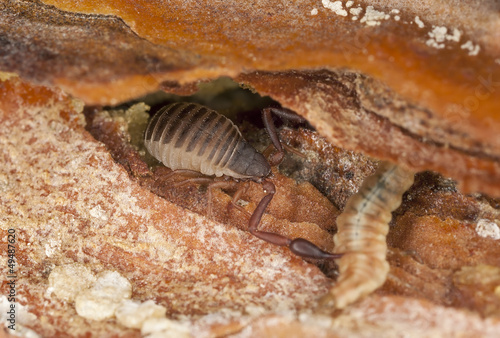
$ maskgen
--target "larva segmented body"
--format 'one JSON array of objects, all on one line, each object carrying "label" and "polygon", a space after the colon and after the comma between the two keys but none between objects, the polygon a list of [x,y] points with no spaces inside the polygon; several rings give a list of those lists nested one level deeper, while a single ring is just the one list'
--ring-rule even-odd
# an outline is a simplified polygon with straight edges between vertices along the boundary
[{"label": "larva segmented body", "polygon": [[369,294],[378,288],[385,282],[390,267],[386,259],[387,249],[386,238],[389,228],[389,223],[392,217],[391,212],[401,204],[403,194],[413,184],[414,174],[399,166],[383,162],[374,175],[365,180],[358,192],[349,199],[343,212],[337,219],[338,231],[334,238],[336,252],[344,255],[338,260],[339,272],[339,277],[335,286],[331,289],[329,294],[324,301],[331,302],[337,308],[342,308]]},{"label": "larva segmented body", "polygon": [[157,159],[172,170],[185,169],[196,171],[209,176],[213,175],[218,176],[226,175],[236,178],[250,178],[254,179],[269,176],[271,169],[266,159],[244,140],[238,128],[228,119],[215,111],[203,106],[192,103],[175,103],[164,107],[157,112],[149,123],[145,133],[145,145],[148,151]]}]

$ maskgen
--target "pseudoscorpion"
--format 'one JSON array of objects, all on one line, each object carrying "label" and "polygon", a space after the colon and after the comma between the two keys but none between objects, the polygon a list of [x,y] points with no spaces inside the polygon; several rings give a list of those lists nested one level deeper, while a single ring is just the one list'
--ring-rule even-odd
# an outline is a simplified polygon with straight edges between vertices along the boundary
[{"label": "pseudoscorpion", "polygon": [[383,284],[389,271],[389,265],[386,260],[387,247],[386,240],[392,211],[400,205],[403,193],[412,185],[414,174],[396,165],[383,162],[373,176],[366,179],[358,192],[349,199],[343,212],[337,219],[338,232],[334,238],[336,254],[332,254],[324,251],[305,239],[298,238],[292,240],[281,235],[257,230],[263,215],[275,192],[275,186],[268,178],[271,174],[271,166],[279,164],[283,157],[284,151],[271,118],[271,112],[286,118],[295,119],[302,119],[292,112],[282,108],[268,108],[263,110],[263,120],[271,140],[277,151],[268,161],[250,145],[245,141],[237,127],[227,118],[213,110],[195,103],[175,103],[160,109],[150,121],[146,130],[144,142],[147,149],[151,154],[169,168],[177,172],[198,172],[205,175],[228,176],[236,180],[252,180],[262,184],[267,193],[260,202],[249,220],[249,231],[258,238],[277,245],[289,247],[292,252],[302,257],[318,259],[338,259],[339,277],[336,284],[322,300],[323,304],[342,308],[369,294]]},{"label": "pseudoscorpion", "polygon": [[263,215],[275,192],[275,185],[267,178],[271,173],[271,165],[276,165],[280,163],[283,157],[284,151],[276,132],[271,116],[271,112],[286,118],[302,121],[303,119],[294,113],[284,108],[267,108],[263,110],[263,120],[269,135],[277,151],[270,159],[270,163],[249,144],[245,141],[237,127],[228,119],[215,111],[203,106],[192,103],[175,103],[164,107],[157,112],[150,121],[145,133],[144,143],[149,153],[172,170],[183,173],[196,171],[206,175],[214,175],[218,177],[225,175],[237,180],[251,180],[261,183],[266,193],[249,219],[249,230],[252,234],[261,239],[279,246],[288,246],[293,253],[303,257],[323,259],[334,259],[340,256],[326,252],[307,240],[299,238],[293,240],[278,234],[258,230],[258,226]]},{"label": "pseudoscorpion", "polygon": [[387,250],[386,237],[389,230],[389,223],[392,217],[391,212],[400,206],[404,192],[414,183],[414,173],[396,165],[386,162],[382,162],[374,175],[366,179],[357,193],[350,197],[343,212],[337,219],[338,232],[334,237],[335,251],[344,255],[337,261],[339,268],[339,277],[336,284],[322,300],[323,304],[342,308],[369,294],[378,288],[385,282],[389,269],[389,265],[386,259]]}]

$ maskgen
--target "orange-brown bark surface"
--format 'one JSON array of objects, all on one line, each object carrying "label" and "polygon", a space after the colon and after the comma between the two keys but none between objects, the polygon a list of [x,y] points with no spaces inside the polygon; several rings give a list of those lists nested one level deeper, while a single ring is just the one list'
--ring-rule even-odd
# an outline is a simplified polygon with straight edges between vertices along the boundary
[{"label": "orange-brown bark surface", "polygon": [[[500,94],[500,7],[496,1],[298,1],[291,3],[261,0],[252,2],[128,1],[3,1],[0,6],[0,218],[2,261],[7,261],[7,230],[16,229],[18,329],[44,336],[141,336],[141,332],[114,317],[99,322],[77,314],[76,300],[65,300],[49,276],[59,268],[84,266],[94,278],[107,271],[117,272],[131,284],[131,300],[137,303],[151,300],[165,309],[170,326],[162,334],[219,336],[294,335],[354,336],[379,335],[495,336],[500,330],[500,267],[498,248],[500,237]],[[332,250],[337,217],[366,177],[374,172],[378,160],[397,162],[416,172],[415,183],[403,197],[402,206],[394,212],[388,237],[390,271],[385,285],[374,294],[341,311],[316,308],[317,301],[335,282],[335,264],[300,260],[286,249],[270,245],[248,235],[246,213],[225,208],[238,187],[213,191],[214,214],[207,216],[207,190],[194,184],[171,188],[181,177],[164,178],[170,170],[147,162],[141,149],[131,143],[127,125],[101,108],[133,100],[161,89],[180,95],[191,95],[205,82],[226,75],[243,86],[303,115],[316,130],[285,128],[280,131],[282,140],[306,156],[288,155],[272,177],[278,192],[263,218],[262,229],[293,237],[307,238],[326,250]],[[239,205],[251,213],[264,194],[260,185],[250,182]],[[248,138],[262,142],[264,133],[252,127],[242,129]],[[2,276],[8,275],[8,266],[2,263]],[[153,323],[142,335],[155,332]],[[2,278],[2,289],[7,290],[7,279]],[[0,297],[0,310],[8,303]]]},{"label": "orange-brown bark surface", "polygon": [[[500,189],[498,160],[500,155],[499,83],[500,73],[497,5],[494,1],[480,4],[469,1],[416,4],[397,1],[382,4],[376,1],[342,4],[340,9],[332,5],[339,2],[297,2],[288,5],[271,1],[248,3],[135,2],[48,1],[42,2],[8,1],[0,21],[4,36],[4,55],[0,67],[4,71],[16,72],[30,81],[58,86],[89,104],[113,104],[137,97],[162,87],[173,89],[177,84],[224,76],[237,78],[306,116],[338,146],[394,161],[401,161],[416,171],[424,169],[434,169],[463,182],[464,191],[482,191],[498,196]],[[364,113],[372,113],[371,130],[377,135],[404,133],[402,146],[399,140],[358,141],[358,136],[367,128],[354,117],[337,123],[335,135],[328,135],[326,127],[318,127],[327,114],[334,115],[337,98],[325,93],[334,90],[344,97],[360,98]],[[286,87],[291,76],[279,74],[272,80],[275,70],[325,69],[322,80],[312,80],[305,86],[316,95],[299,95],[301,102],[292,102],[298,93]],[[256,70],[273,72],[260,79],[247,72]],[[355,72],[339,72],[339,68],[349,68]],[[360,79],[356,71],[371,77]]]}]

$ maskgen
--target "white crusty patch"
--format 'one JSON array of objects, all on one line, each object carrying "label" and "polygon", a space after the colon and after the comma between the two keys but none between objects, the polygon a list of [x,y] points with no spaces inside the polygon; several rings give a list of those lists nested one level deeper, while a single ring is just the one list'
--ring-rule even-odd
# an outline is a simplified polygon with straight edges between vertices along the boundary
[{"label": "white crusty patch", "polygon": [[360,15],[362,11],[362,9],[361,7],[358,7],[354,8],[350,8],[349,10],[350,14],[352,14],[353,15],[352,20],[357,20]]},{"label": "white crusty patch", "polygon": [[366,23],[366,25],[371,26],[375,26],[380,25],[382,20],[386,20],[390,18],[390,15],[385,13],[385,12],[377,10],[375,10],[373,6],[367,6],[366,8],[364,17],[359,21],[362,23]]},{"label": "white crusty patch", "polygon": [[419,28],[424,28],[425,25],[424,24],[420,18],[418,17],[420,16],[416,16],[414,20],[415,22]]},{"label": "white crusty patch", "polygon": [[329,0],[322,0],[322,3],[325,8],[329,9],[339,16],[347,16],[348,14],[346,10],[343,7],[342,1],[333,1],[333,2]]},{"label": "white crusty patch", "polygon": [[477,223],[476,228],[476,232],[479,236],[487,238],[491,238],[496,240],[500,239],[500,229],[497,223],[493,221],[486,219],[480,219]]},{"label": "white crusty patch", "polygon": [[[395,21],[404,24],[414,24],[420,29],[426,28],[426,24],[418,15],[414,17],[413,21],[409,21],[401,20],[401,10],[394,8],[387,12],[373,6],[367,6],[363,9],[358,3],[357,7],[353,7],[356,3],[353,1],[348,1],[344,3],[341,1],[322,0],[322,3],[325,8],[329,9],[339,16],[350,16],[351,20],[355,21],[361,18],[359,22],[369,26],[380,26],[382,22],[391,18]],[[428,38],[425,42],[427,46],[437,49],[443,49],[447,47],[447,42],[460,42],[463,33],[457,28],[451,28],[440,25],[433,25],[427,33]],[[480,46],[470,41],[460,45],[461,49],[468,51],[468,55],[473,56],[477,56],[480,50]],[[364,10],[364,15],[362,16]]]},{"label": "white crusty patch", "polygon": [[61,240],[53,239],[49,239],[45,245],[45,253],[47,257],[50,257],[58,253],[62,245]]},{"label": "white crusty patch", "polygon": [[[56,262],[67,249],[76,250],[80,262],[99,254],[101,247],[107,245],[130,254],[147,255],[154,266],[174,273],[169,281],[172,289],[159,294],[176,309],[186,306],[203,307],[207,298],[216,305],[231,299],[231,309],[240,316],[243,308],[251,303],[271,312],[278,308],[294,311],[312,302],[327,290],[330,281],[313,268],[297,274],[297,262],[291,262],[289,254],[282,255],[279,249],[233,227],[210,221],[196,214],[171,205],[155,195],[146,192],[132,182],[125,171],[115,163],[105,148],[82,130],[70,125],[61,116],[56,108],[29,107],[12,113],[0,127],[0,139],[0,157],[4,158],[0,171],[0,213],[6,215],[0,227],[4,230],[13,225],[26,230],[26,241],[18,243],[50,255]],[[216,274],[224,268],[228,270],[235,283],[225,282]],[[60,299],[53,286],[47,286],[44,294],[47,300],[53,298]],[[204,266],[215,268],[213,277],[202,275]],[[76,292],[69,291],[69,298],[80,296],[80,289],[89,290],[91,286],[81,286]],[[149,282],[156,283],[158,278],[153,273],[142,276]],[[255,250],[241,251],[241,243],[249,243]],[[158,211],[171,209],[179,213],[161,215]],[[111,302],[103,308],[116,308],[122,303]],[[196,288],[196,298],[187,291]],[[268,292],[267,296],[260,294],[264,287]],[[127,231],[134,224],[138,231]],[[89,232],[84,237],[79,229]],[[83,304],[91,305],[84,299],[79,300]],[[39,195],[41,190],[47,193],[43,196]],[[82,248],[92,252],[89,256]],[[2,117],[8,113],[0,111]]]},{"label": "white crusty patch", "polygon": [[156,304],[152,299],[144,302],[130,300],[132,289],[131,283],[117,272],[107,270],[103,271],[96,277],[88,267],[79,263],[73,263],[54,268],[49,276],[48,298],[52,294],[62,300],[75,303],[76,312],[84,318],[96,321],[115,318],[122,325],[128,328],[142,329],[145,323],[151,320],[164,318],[166,314],[166,307]]},{"label": "white crusty patch", "polygon": [[92,287],[81,292],[75,297],[75,308],[77,313],[84,318],[94,320],[101,320],[113,318],[116,310],[123,300],[129,299],[131,297],[132,287],[129,281],[117,272],[113,271],[104,271],[98,278]]},{"label": "white crusty patch", "polygon": [[74,301],[75,297],[81,292],[89,288],[96,280],[96,278],[89,267],[79,263],[74,263],[55,267],[51,272],[48,279],[52,291],[56,296],[58,298],[65,301]]},{"label": "white crusty patch", "polygon": [[461,37],[461,31],[455,28],[454,30],[453,28],[452,34],[447,34],[446,37],[447,40],[452,41],[459,42]]},{"label": "white crusty patch", "polygon": [[445,48],[445,42],[448,41],[459,42],[461,37],[461,31],[455,28],[455,29],[449,31],[447,27],[441,26],[433,26],[432,31],[427,34],[431,38],[426,41],[427,46],[433,47],[439,49]]},{"label": "white crusty patch", "polygon": [[100,205],[96,205],[96,206],[89,210],[89,213],[92,217],[105,221],[109,220],[106,212]]},{"label": "white crusty patch", "polygon": [[183,321],[173,320],[166,318],[153,318],[144,322],[144,324],[141,329],[141,334],[146,337],[151,338],[170,337],[174,337],[185,338],[192,337],[191,332],[191,324],[187,321]]},{"label": "white crusty patch", "polygon": [[444,48],[445,46],[444,42],[446,38],[447,28],[445,27],[441,27],[437,26],[439,27],[433,27],[432,31],[428,33],[428,34],[430,38],[426,42],[427,45],[435,48],[440,49]]},{"label": "white crusty patch", "polygon": [[341,16],[346,17],[350,14],[351,16],[351,20],[358,20],[364,10],[364,15],[361,19],[359,23],[363,23],[368,26],[376,26],[380,25],[383,20],[387,20],[391,18],[391,14],[394,15],[394,20],[399,22],[400,18],[399,14],[401,10],[397,9],[393,9],[388,13],[374,7],[375,6],[368,6],[364,9],[359,4],[355,8],[355,1],[346,1],[344,6],[343,1],[338,1],[322,0],[322,3],[325,8],[329,9],[337,15]]},{"label": "white crusty patch", "polygon": [[480,46],[478,45],[474,45],[472,41],[467,41],[465,44],[461,45],[461,49],[464,49],[469,51],[468,54],[472,56],[477,56],[480,50]]},{"label": "white crusty patch", "polygon": [[129,328],[141,329],[146,321],[153,319],[158,319],[166,317],[166,308],[162,306],[156,304],[153,300],[149,300],[143,303],[136,301],[126,299],[119,305],[115,312],[116,320],[122,325]]}]

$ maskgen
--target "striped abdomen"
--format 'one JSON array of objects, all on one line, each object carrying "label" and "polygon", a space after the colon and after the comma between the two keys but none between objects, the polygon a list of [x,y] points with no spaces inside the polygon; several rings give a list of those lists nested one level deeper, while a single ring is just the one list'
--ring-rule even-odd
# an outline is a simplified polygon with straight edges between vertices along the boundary
[{"label": "striped abdomen", "polygon": [[398,166],[388,163],[381,163],[376,173],[365,180],[358,192],[349,199],[343,212],[337,219],[338,231],[334,238],[335,246],[335,252],[345,254],[337,261],[339,268],[339,277],[336,284],[330,291],[330,296],[336,308],[343,308],[353,302],[369,294],[381,286],[385,281],[390,268],[386,258],[387,248],[386,239],[393,210],[399,207],[404,193],[413,183],[415,174]]},{"label": "striped abdomen", "polygon": [[172,170],[185,169],[201,172],[202,174],[219,176],[226,175],[236,178],[256,178],[268,176],[271,170],[267,160],[244,140],[238,128],[228,119],[215,111],[203,106],[192,103],[174,103],[160,109],[153,117],[149,123],[145,133],[145,145],[150,154]]}]

